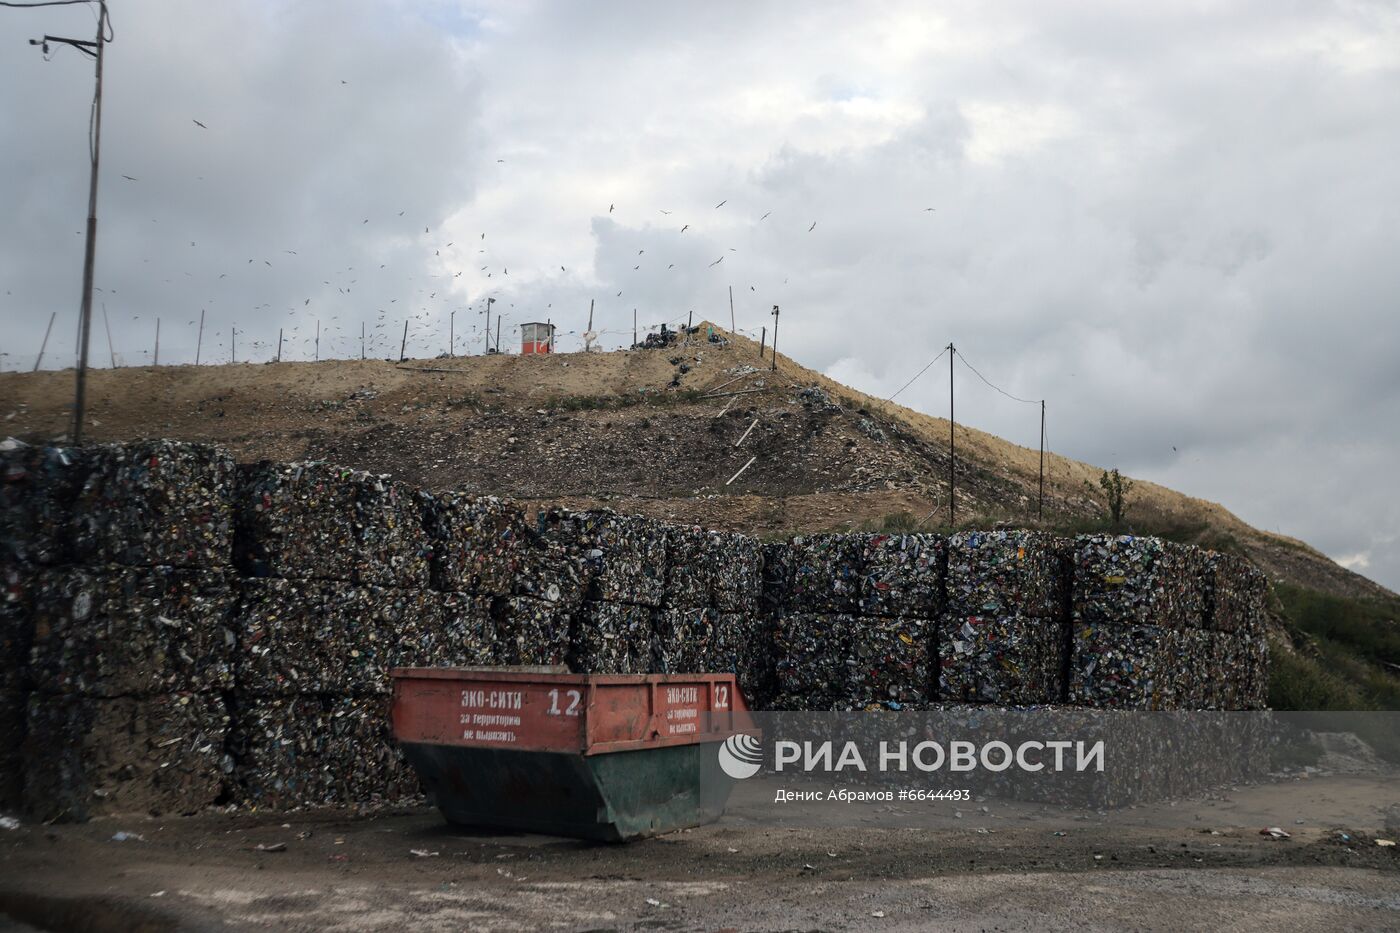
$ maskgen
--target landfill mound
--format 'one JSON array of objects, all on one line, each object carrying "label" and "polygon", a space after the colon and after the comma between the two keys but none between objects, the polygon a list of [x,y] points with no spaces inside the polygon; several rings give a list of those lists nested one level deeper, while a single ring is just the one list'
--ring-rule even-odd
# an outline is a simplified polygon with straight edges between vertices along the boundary
[{"label": "landfill mound", "polygon": [[[224,445],[239,460],[322,460],[399,478],[432,491],[459,489],[532,503],[594,506],[762,536],[861,530],[890,516],[935,527],[948,515],[949,422],[863,394],[783,357],[760,356],[758,343],[706,323],[653,349],[525,356],[510,354],[403,362],[379,360],[131,368],[90,372],[88,437],[105,443],[160,436]],[[1102,519],[1102,502],[1093,494],[1101,469],[1047,452],[1044,516],[1038,515],[1039,452],[958,424],[956,431],[957,522],[983,527],[1081,528]],[[1128,517],[1134,530],[1244,553],[1270,577],[1345,597],[1393,596],[1382,587],[1337,565],[1301,542],[1253,529],[1218,505],[1138,480],[1130,497]],[[72,371],[0,374],[0,411],[8,434],[36,445],[60,439],[71,428]],[[976,401],[958,407],[976,421]]]},{"label": "landfill mound", "polygon": [[1244,559],[1150,538],[1093,534],[1064,539],[1038,531],[803,535],[766,543],[749,536],[603,510],[540,509],[532,520],[515,503],[461,492],[432,493],[390,477],[320,462],[238,464],[223,447],[160,440],[83,448],[26,447],[1,453],[0,520],[5,597],[0,617],[0,800],[51,820],[136,810],[186,814],[214,804],[278,809],[325,804],[375,805],[416,795],[419,785],[388,736],[389,673],[395,667],[483,664],[559,664],[581,673],[732,672],[757,709],[852,710],[1074,706],[1134,710],[1261,709],[1266,701],[1265,578]]}]

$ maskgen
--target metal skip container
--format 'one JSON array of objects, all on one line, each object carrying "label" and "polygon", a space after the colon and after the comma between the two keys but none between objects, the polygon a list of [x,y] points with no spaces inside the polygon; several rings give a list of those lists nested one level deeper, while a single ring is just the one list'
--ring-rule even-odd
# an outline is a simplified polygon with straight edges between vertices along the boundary
[{"label": "metal skip container", "polygon": [[733,674],[601,675],[466,668],[414,668],[393,670],[392,732],[432,799],[450,823],[620,842],[714,821],[721,816],[734,782],[720,766],[721,745],[735,735],[758,736]]}]

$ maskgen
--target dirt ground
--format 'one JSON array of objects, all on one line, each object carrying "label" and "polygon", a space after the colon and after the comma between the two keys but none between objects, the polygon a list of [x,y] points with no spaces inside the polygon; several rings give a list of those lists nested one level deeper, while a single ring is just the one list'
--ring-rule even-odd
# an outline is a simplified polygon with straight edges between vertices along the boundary
[{"label": "dirt ground", "polygon": [[[994,801],[941,807],[911,827],[889,811],[856,819],[801,812],[774,826],[771,782],[762,779],[741,786],[721,822],[626,845],[593,844],[542,836],[485,834],[449,827],[428,807],[364,816],[335,811],[276,815],[216,814],[173,820],[109,818],[83,825],[27,826],[0,832],[0,912],[15,929],[143,930],[206,929],[353,930],[850,930],[971,929],[1315,930],[1400,928],[1400,854],[1374,841],[1385,834],[1383,812],[1400,798],[1394,774],[1324,777],[1252,786],[1107,814],[1052,812],[1037,806]],[[1292,838],[1263,837],[1259,828],[1282,825]]]}]

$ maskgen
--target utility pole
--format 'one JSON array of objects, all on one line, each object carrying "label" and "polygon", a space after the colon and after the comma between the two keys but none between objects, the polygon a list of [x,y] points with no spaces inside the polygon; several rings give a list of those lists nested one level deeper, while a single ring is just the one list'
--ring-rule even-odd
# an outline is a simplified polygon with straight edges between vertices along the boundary
[{"label": "utility pole", "polygon": [[496,341],[495,345],[498,353],[500,352],[500,334],[501,320],[502,316],[497,316],[496,327]]},{"label": "utility pole", "polygon": [[490,344],[491,314],[491,306],[495,300],[493,297],[487,299],[487,303],[485,311],[486,315],[486,322],[484,336],[485,352],[489,354]]},{"label": "utility pole", "polygon": [[105,301],[102,306],[105,328],[109,345],[109,355],[112,369],[116,369],[115,355],[110,330],[110,324],[105,307]]},{"label": "utility pole", "polygon": [[401,352],[399,362],[401,363],[405,360],[406,341],[408,330],[408,321],[406,317],[404,327],[403,336],[401,344]]},{"label": "utility pole", "polygon": [[159,366],[159,347],[160,325],[160,318],[156,317],[156,322],[153,366]]},{"label": "utility pole", "polygon": [[201,311],[197,339],[197,343],[195,365],[199,365],[200,359],[200,355],[202,344],[202,334],[204,327],[205,311],[202,307]]},{"label": "utility pole", "polygon": [[588,323],[584,337],[585,346],[584,347],[585,352],[591,352],[593,342],[595,338],[593,330],[594,308],[594,299],[590,299],[590,308],[589,312]]},{"label": "utility pole", "polygon": [[736,333],[732,284],[729,287],[729,302],[731,313],[731,334]]},{"label": "utility pole", "polygon": [[320,327],[319,320],[316,321],[316,332],[314,346],[314,353],[315,361],[319,362],[319,341]]},{"label": "utility pole", "polygon": [[772,370],[776,371],[778,332],[780,309],[778,305],[774,305],[772,312],[774,319],[774,340],[771,348],[772,360]]},{"label": "utility pole", "polygon": [[361,347],[361,356],[362,362],[365,358],[365,325],[362,320]]},{"label": "utility pole", "polygon": [[72,442],[74,446],[81,444],[86,398],[86,389],[95,257],[97,192],[98,188],[102,99],[103,54],[108,32],[108,12],[105,0],[99,0],[95,41],[79,40],[46,35],[40,40],[29,40],[31,45],[39,45],[46,55],[51,42],[69,45],[93,58],[95,62],[95,86],[91,115],[90,158],[91,168],[79,331],[79,359],[76,375],[74,418]]},{"label": "utility pole", "polygon": [[283,329],[279,327],[279,336],[276,357],[276,362],[280,363],[283,343]]},{"label": "utility pole", "polygon": [[231,363],[236,363],[236,327],[231,327]]},{"label": "utility pole", "polygon": [[1045,444],[1045,400],[1042,399],[1040,403],[1041,416],[1040,437],[1039,495],[1038,500],[1038,520],[1043,520],[1044,488],[1044,466]]},{"label": "utility pole", "polygon": [[56,312],[51,312],[51,316],[42,342],[40,350],[32,371],[37,372],[40,366],[54,321],[56,316]]},{"label": "utility pole", "polygon": [[688,312],[687,327],[687,334],[688,336],[691,329],[693,321],[693,309]]},{"label": "utility pole", "polygon": [[[449,316],[449,358],[454,357],[454,327],[455,311],[450,311]],[[362,325],[362,341],[363,339],[363,323]],[[363,359],[363,351],[362,356]]]},{"label": "utility pole", "polygon": [[950,491],[949,498],[949,530],[953,530],[955,518],[954,494],[955,490],[955,466],[954,405],[953,382],[954,358],[957,353],[951,341],[948,346],[950,362],[950,445],[949,478]]},{"label": "utility pole", "polygon": [[766,343],[766,326],[763,326],[761,330],[760,356],[760,360],[762,359],[765,351]]},{"label": "utility pole", "polygon": [[635,307],[634,310],[633,340],[633,347],[635,348],[637,344],[637,311]]}]

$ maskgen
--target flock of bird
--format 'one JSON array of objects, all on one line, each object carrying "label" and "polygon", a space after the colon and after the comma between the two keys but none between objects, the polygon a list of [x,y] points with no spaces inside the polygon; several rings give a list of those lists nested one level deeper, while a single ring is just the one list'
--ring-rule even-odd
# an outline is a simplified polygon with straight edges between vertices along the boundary
[{"label": "flock of bird", "polygon": [[[388,261],[358,274],[353,265],[318,278],[321,288],[284,308],[287,317],[279,324],[275,340],[268,332],[248,340],[238,322],[217,321],[205,312],[217,299],[207,298],[199,316],[190,319],[186,326],[200,331],[191,335],[199,345],[196,353],[202,362],[242,359],[313,359],[397,356],[408,334],[414,352],[427,350],[429,354],[475,352],[505,341],[502,323],[515,317],[515,304],[507,299],[519,291],[505,284],[511,273],[504,259],[496,266],[487,247],[487,232],[480,232],[476,246],[477,261],[486,260],[475,272],[489,282],[476,300],[464,302],[457,282],[467,270],[443,268],[450,259],[462,260],[462,248],[444,258],[443,252],[456,246],[456,241],[433,244],[431,226],[425,224],[419,237],[425,251],[419,258],[444,271],[428,275],[429,280],[447,279],[445,283],[425,282],[417,286],[412,275],[399,285],[378,279],[371,290],[376,295],[398,294],[375,308],[373,318],[347,310],[363,274],[373,275],[389,267]],[[386,234],[402,243],[408,230],[418,228],[399,221],[407,211],[399,210]],[[345,300],[336,302],[335,313],[323,314],[321,296],[333,287]],[[270,257],[247,256],[241,267],[275,268]],[[669,228],[682,235],[702,225],[697,218]],[[632,271],[642,270],[647,250],[638,248]],[[720,267],[734,247],[729,247],[704,268]],[[299,265],[303,260],[297,249],[284,248],[281,253]],[[250,280],[245,272],[245,284],[254,288],[289,286]],[[531,312],[538,317],[552,317],[552,302]],[[272,301],[250,307],[253,316],[273,309]],[[557,334],[582,336],[586,328],[558,328]],[[631,334],[631,330],[598,330],[591,336]],[[665,264],[668,272],[686,264],[683,258]],[[753,224],[766,223],[774,212],[768,209]],[[588,312],[570,308],[569,319],[581,318]],[[125,182],[140,184],[139,177],[122,173]],[[712,210],[724,210],[730,199],[722,198]],[[202,132],[210,129],[202,120],[191,119]],[[231,278],[232,270],[220,272],[215,281]],[[370,226],[373,217],[363,217],[357,227]],[[616,202],[607,204],[608,216],[618,211]],[[647,322],[641,329],[656,329],[662,322]],[[150,363],[154,348],[139,352]],[[117,293],[95,288],[102,299]],[[672,217],[673,209],[659,209],[660,216]],[[805,230],[810,234],[818,228],[816,219]],[[167,330],[164,340],[168,348],[172,334]],[[131,314],[131,321],[141,321],[141,314]],[[560,273],[569,274],[565,265],[559,264]],[[189,240],[189,248],[197,248],[196,240]],[[612,297],[624,297],[626,287]],[[264,319],[258,330],[270,326]]]}]

